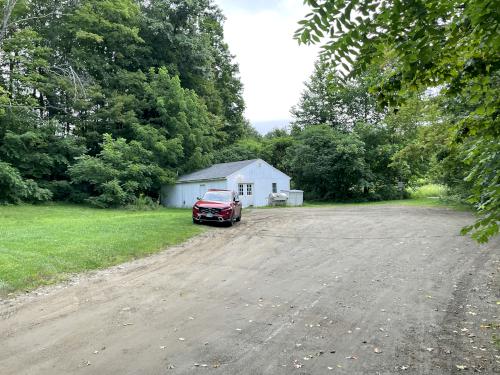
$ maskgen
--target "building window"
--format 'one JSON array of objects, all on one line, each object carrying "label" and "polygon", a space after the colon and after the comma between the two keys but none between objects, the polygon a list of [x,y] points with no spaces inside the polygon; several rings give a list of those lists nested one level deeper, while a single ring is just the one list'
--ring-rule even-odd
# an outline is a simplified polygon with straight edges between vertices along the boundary
[{"label": "building window", "polygon": [[239,184],[238,187],[239,196],[243,196],[244,194],[244,184]]},{"label": "building window", "polygon": [[277,193],[277,183],[272,183],[272,193]]},{"label": "building window", "polygon": [[246,191],[248,196],[251,196],[252,194],[252,184],[247,184],[246,189],[247,187]]}]

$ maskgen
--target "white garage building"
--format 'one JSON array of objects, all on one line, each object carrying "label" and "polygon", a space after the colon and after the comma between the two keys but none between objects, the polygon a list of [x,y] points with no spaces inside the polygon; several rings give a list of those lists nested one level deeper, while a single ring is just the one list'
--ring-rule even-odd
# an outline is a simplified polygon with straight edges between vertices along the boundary
[{"label": "white garage building", "polygon": [[268,198],[270,193],[275,193],[285,190],[290,191],[290,177],[261,159],[250,160],[219,164],[179,177],[176,184],[162,187],[162,204],[168,207],[190,207],[209,189],[222,189],[235,191],[239,196],[244,207],[253,206],[268,206]]}]

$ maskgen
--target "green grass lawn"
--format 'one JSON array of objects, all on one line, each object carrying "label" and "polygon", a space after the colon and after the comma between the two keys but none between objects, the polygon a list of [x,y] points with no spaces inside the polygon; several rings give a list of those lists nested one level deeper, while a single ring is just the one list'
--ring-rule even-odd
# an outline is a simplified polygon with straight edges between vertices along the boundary
[{"label": "green grass lawn", "polygon": [[203,231],[203,227],[192,225],[190,210],[170,209],[161,209],[153,211],[109,210],[94,209],[83,206],[54,204],[38,206],[0,206],[0,295],[20,290],[32,289],[40,285],[56,282],[67,278],[69,274],[86,270],[103,268],[156,252],[168,246],[177,244]]}]

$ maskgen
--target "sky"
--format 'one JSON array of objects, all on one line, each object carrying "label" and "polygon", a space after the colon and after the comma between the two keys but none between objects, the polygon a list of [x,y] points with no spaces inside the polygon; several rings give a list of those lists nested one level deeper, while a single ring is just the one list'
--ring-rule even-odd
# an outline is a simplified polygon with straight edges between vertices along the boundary
[{"label": "sky", "polygon": [[240,68],[240,73],[244,88],[244,97],[247,107],[245,115],[260,132],[264,133],[275,125],[280,127],[291,119],[290,108],[297,103],[304,87],[303,83],[311,75],[319,47],[300,45],[293,38],[293,33],[298,27],[297,22],[307,14],[308,10],[301,0],[215,0],[226,16],[225,28],[225,39]]}]

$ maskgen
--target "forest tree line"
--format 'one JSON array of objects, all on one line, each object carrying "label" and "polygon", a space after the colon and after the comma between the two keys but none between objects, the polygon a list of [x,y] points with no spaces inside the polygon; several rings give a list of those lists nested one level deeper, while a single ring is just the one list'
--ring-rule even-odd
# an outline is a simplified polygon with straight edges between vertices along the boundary
[{"label": "forest tree line", "polygon": [[314,72],[306,84],[299,102],[292,110],[293,120],[289,129],[276,129],[264,136],[251,134],[232,145],[216,152],[214,157],[217,163],[255,158],[262,158],[293,177],[292,183],[295,188],[304,189],[305,199],[329,201],[369,201],[398,199],[408,196],[408,189],[427,183],[439,183],[450,187],[450,195],[459,200],[464,199],[470,186],[464,179],[468,170],[451,142],[452,138],[451,125],[456,122],[459,105],[452,103],[437,90],[409,93],[404,104],[397,107],[381,106],[371,91],[372,85],[384,75],[383,71],[373,69],[353,79],[344,80],[335,66],[325,59],[320,59],[316,62]]},{"label": "forest tree line", "polygon": [[243,116],[242,86],[238,76],[238,69],[223,38],[223,13],[211,0],[0,0],[3,17],[0,35],[0,202],[59,200],[90,202],[100,207],[120,206],[133,203],[141,194],[157,200],[161,184],[173,183],[178,175],[211,164],[214,149],[236,141],[251,129]]}]

